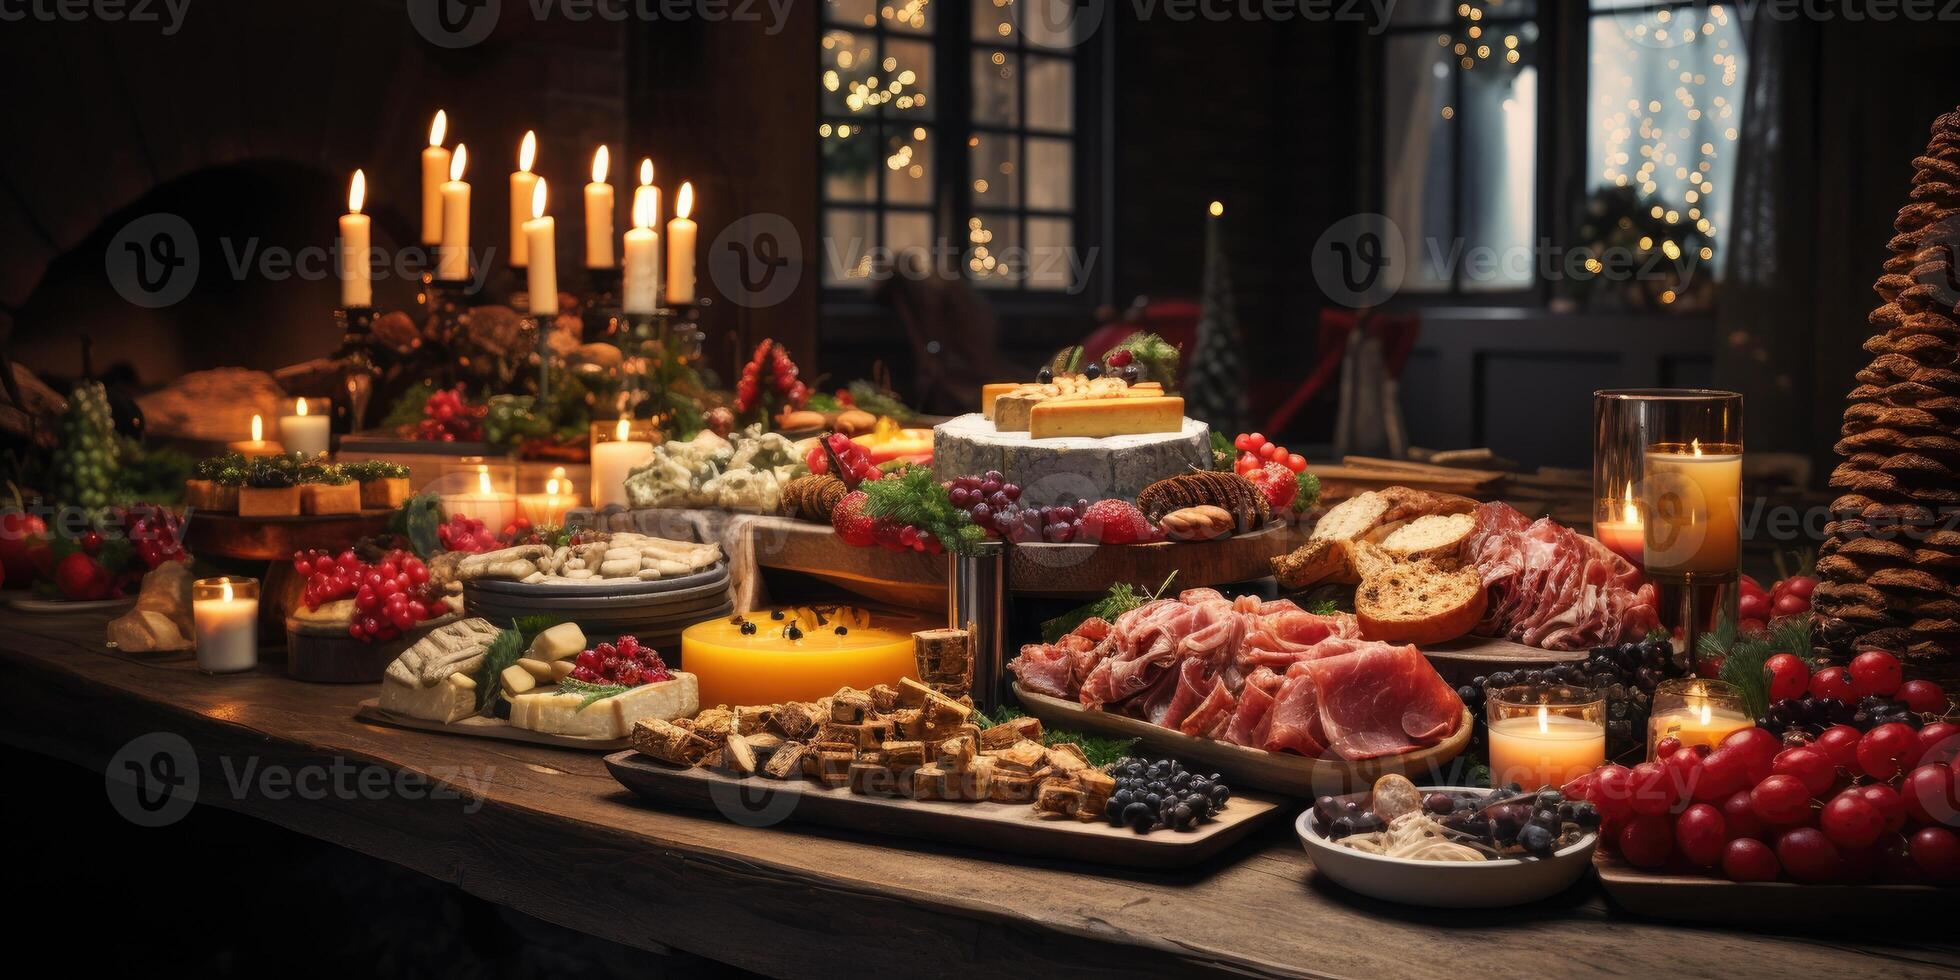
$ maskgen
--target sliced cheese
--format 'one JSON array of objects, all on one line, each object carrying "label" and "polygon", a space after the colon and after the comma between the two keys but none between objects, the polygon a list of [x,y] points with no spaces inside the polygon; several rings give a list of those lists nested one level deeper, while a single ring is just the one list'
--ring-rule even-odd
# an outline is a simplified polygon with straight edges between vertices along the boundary
[{"label": "sliced cheese", "polygon": [[1165,396],[1051,402],[1033,405],[1029,418],[1029,438],[1078,437],[1100,438],[1108,436],[1180,431],[1183,422],[1184,402],[1181,397]]},{"label": "sliced cheese", "polygon": [[569,676],[577,667],[576,661],[572,659],[565,659],[552,662],[551,666],[552,672],[551,682],[559,681]]},{"label": "sliced cheese", "polygon": [[516,665],[532,675],[534,679],[541,683],[554,683],[554,673],[552,663],[542,660],[527,658],[522,658],[517,661]]},{"label": "sliced cheese", "polygon": [[991,383],[983,384],[981,394],[981,413],[983,417],[990,420],[994,418],[995,408],[995,400],[1002,395],[1021,387],[1023,383],[1015,382]]},{"label": "sliced cheese", "polygon": [[430,686],[420,687],[405,683],[393,677],[384,677],[379,704],[384,711],[409,717],[448,724],[476,714],[476,683],[464,673],[456,673]]},{"label": "sliced cheese", "polygon": [[547,662],[572,657],[586,649],[586,637],[575,623],[561,623],[543,631],[536,636],[527,653],[530,658]]},{"label": "sliced cheese", "polygon": [[500,676],[502,688],[507,696],[515,696],[531,690],[536,686],[536,678],[527,670],[521,666],[513,664],[503,670]]},{"label": "sliced cheese", "polygon": [[694,716],[699,710],[698,686],[695,675],[684,672],[674,672],[673,680],[636,687],[624,693],[600,700],[581,708],[583,696],[545,688],[511,698],[510,723],[515,727],[558,735],[604,739],[625,738],[639,721],[652,719],[665,720]]}]

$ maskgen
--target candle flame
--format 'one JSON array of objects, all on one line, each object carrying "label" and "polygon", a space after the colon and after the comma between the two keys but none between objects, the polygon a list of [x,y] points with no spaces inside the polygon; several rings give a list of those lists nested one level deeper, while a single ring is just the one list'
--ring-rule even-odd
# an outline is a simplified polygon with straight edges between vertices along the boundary
[{"label": "candle flame", "polygon": [[1701,724],[1705,726],[1711,724],[1712,714],[1711,705],[1704,703],[1700,706],[1699,713]]},{"label": "candle flame", "polygon": [[675,211],[677,219],[688,219],[691,215],[694,195],[691,182],[684,182],[676,197]]},{"label": "candle flame", "polygon": [[258,414],[253,414],[251,426],[252,440],[255,443],[263,441],[263,423],[262,416]]},{"label": "candle flame", "polygon": [[488,495],[493,492],[490,478],[487,471],[487,466],[479,466],[479,489],[481,494]]},{"label": "candle flame", "polygon": [[609,169],[609,152],[607,146],[602,144],[594,153],[592,168],[592,182],[602,184],[606,182]]},{"label": "candle flame", "polygon": [[221,580],[221,601],[228,602],[233,601],[233,590],[230,580],[228,578]]},{"label": "candle flame", "polygon": [[357,169],[354,173],[350,183],[348,202],[349,213],[360,214],[365,198],[366,182],[363,170]]},{"label": "candle flame", "polygon": [[657,219],[655,203],[653,194],[649,192],[645,184],[635,192],[633,206],[633,223],[637,228],[648,229],[652,227]]},{"label": "candle flame", "polygon": [[548,480],[546,484],[546,491],[548,495],[555,496],[559,493],[560,481],[555,477]]},{"label": "candle flame", "polygon": [[1224,208],[1222,201],[1215,200],[1210,203],[1208,210],[1213,217],[1223,216]]},{"label": "candle flame", "polygon": [[539,178],[534,189],[532,197],[532,214],[534,219],[544,217],[547,192],[545,179]]},{"label": "candle flame", "polygon": [[1538,708],[1537,719],[1540,733],[1548,733],[1549,729],[1549,725],[1548,721],[1549,715],[1547,706],[1541,703]]},{"label": "candle flame", "polygon": [[305,398],[298,398],[295,402],[295,411],[297,416],[304,416],[308,415],[308,404]]},{"label": "candle flame", "polygon": [[627,441],[630,435],[629,424],[629,419],[622,417],[618,422],[616,429],[616,441]]},{"label": "candle flame", "polygon": [[519,165],[520,171],[528,173],[532,168],[535,159],[536,147],[536,137],[534,131],[527,130],[521,142],[519,158]]},{"label": "candle flame", "polygon": [[1692,454],[1696,456],[1702,456],[1703,452],[1699,444],[1698,438],[1696,438],[1691,440],[1691,446]]},{"label": "candle flame", "polygon": [[1623,513],[1622,520],[1630,524],[1637,524],[1640,520],[1639,512],[1634,502],[1633,494],[1630,481],[1626,481],[1623,497]]},{"label": "candle flame", "polygon": [[650,158],[643,158],[642,162],[639,169],[639,183],[643,186],[648,186],[652,184],[654,173],[654,168],[653,163]]},{"label": "candle flame", "polygon": [[462,181],[467,159],[467,150],[464,144],[459,143],[454,152],[451,163],[450,172],[451,181],[460,182]]},{"label": "candle flame", "polygon": [[439,109],[434,116],[430,130],[428,144],[433,147],[438,147],[442,145],[446,135],[447,121],[445,112]]}]

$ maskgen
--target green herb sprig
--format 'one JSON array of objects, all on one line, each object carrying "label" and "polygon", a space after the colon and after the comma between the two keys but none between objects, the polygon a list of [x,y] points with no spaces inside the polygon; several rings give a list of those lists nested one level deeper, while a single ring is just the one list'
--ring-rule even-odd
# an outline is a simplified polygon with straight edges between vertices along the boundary
[{"label": "green herb sprig", "polygon": [[[1090,765],[1099,768],[1107,767],[1132,753],[1139,739],[1106,737],[1065,730],[1049,730],[1045,727],[1039,742],[1046,747],[1069,742],[1078,745],[1083,751]],[[983,727],[991,727],[1021,717],[1024,713],[1013,707],[1001,706],[991,713],[975,711]]]},{"label": "green herb sprig", "polygon": [[508,629],[500,632],[486,648],[484,658],[475,675],[477,698],[477,707],[479,711],[487,709],[501,693],[501,674],[520,659],[527,646],[521,634],[516,629]]},{"label": "green herb sprig", "polygon": [[1302,471],[1296,474],[1297,491],[1292,507],[1293,513],[1303,513],[1318,504],[1321,492],[1320,478],[1311,473]]},{"label": "green herb sprig", "polygon": [[1752,636],[1743,634],[1734,619],[1724,614],[1714,630],[1701,636],[1697,642],[1697,652],[1701,659],[1720,661],[1719,678],[1735,687],[1749,717],[1760,717],[1767,712],[1769,705],[1769,678],[1766,665],[1769,658],[1780,653],[1792,653],[1815,667],[1812,651],[1811,625],[1807,617],[1797,616],[1788,617],[1766,632]]},{"label": "green herb sprig", "polygon": [[1104,597],[1044,622],[1041,629],[1044,642],[1053,643],[1091,618],[1100,618],[1112,622],[1121,614],[1162,597],[1168,590],[1178,573],[1174,569],[1155,591],[1141,592],[1127,582],[1120,582],[1112,586]]},{"label": "green herb sprig", "polygon": [[622,685],[610,684],[595,684],[568,677],[558,681],[557,685],[561,693],[573,694],[581,696],[581,701],[576,711],[581,711],[599,701],[628,692],[631,688]]},{"label": "green herb sprig", "polygon": [[930,533],[953,553],[965,553],[984,538],[984,532],[972,522],[969,514],[952,504],[948,492],[938,481],[929,467],[921,466],[881,479],[860,484],[866,495],[865,513],[873,517],[887,519],[901,525],[910,525]]}]

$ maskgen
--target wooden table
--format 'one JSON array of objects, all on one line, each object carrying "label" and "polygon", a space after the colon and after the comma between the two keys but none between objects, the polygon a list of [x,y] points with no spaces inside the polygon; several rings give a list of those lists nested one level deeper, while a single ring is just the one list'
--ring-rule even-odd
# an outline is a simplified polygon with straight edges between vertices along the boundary
[{"label": "wooden table", "polygon": [[[770,975],[839,975],[900,963],[943,975],[1169,975],[1206,971],[1260,976],[1557,975],[1753,976],[1950,975],[1960,968],[1960,948],[1949,932],[1891,927],[1832,936],[1756,934],[1672,926],[1613,913],[1590,881],[1534,908],[1446,914],[1371,902],[1318,879],[1288,829],[1275,828],[1191,874],[1124,873],[1064,863],[998,859],[982,852],[809,830],[746,826],[642,806],[607,775],[597,755],[391,729],[355,722],[350,715],[373,686],[304,685],[270,671],[222,677],[202,676],[184,659],[142,663],[102,649],[103,616],[14,617],[0,642],[8,683],[0,687],[0,740],[100,770],[132,738],[153,732],[179,733],[196,747],[196,798],[414,869],[534,916],[631,946],[677,948]],[[297,791],[278,780],[298,772]]]}]

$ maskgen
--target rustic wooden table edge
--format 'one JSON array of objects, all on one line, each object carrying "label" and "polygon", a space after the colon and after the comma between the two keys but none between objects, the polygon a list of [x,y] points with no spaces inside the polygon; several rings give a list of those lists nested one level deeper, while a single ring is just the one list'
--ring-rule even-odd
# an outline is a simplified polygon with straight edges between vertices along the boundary
[{"label": "rustic wooden table edge", "polygon": [[[1885,966],[1899,976],[1950,975],[1960,967],[1960,945],[1886,935],[1881,943],[1678,928],[1609,913],[1591,882],[1535,909],[1441,914],[1371,902],[1317,880],[1289,831],[1276,827],[1192,872],[1128,872],[797,828],[738,826],[713,817],[646,808],[606,773],[599,755],[384,728],[355,721],[352,710],[375,686],[301,684],[269,671],[217,679],[199,674],[183,659],[140,663],[100,648],[104,616],[17,617],[0,642],[12,682],[0,689],[0,741],[101,771],[131,739],[153,732],[178,733],[195,746],[198,799],[416,870],[539,918],[639,948],[672,947],[772,975],[836,975],[900,955],[910,965],[950,976],[1022,973],[1378,977],[1452,972],[1451,963],[1513,961],[1518,971],[1546,965],[1534,948],[1599,972],[1645,969],[1692,975],[1717,966],[1724,977]],[[277,794],[264,782],[236,790],[243,773],[332,771],[391,773],[393,789],[377,793]]]}]

